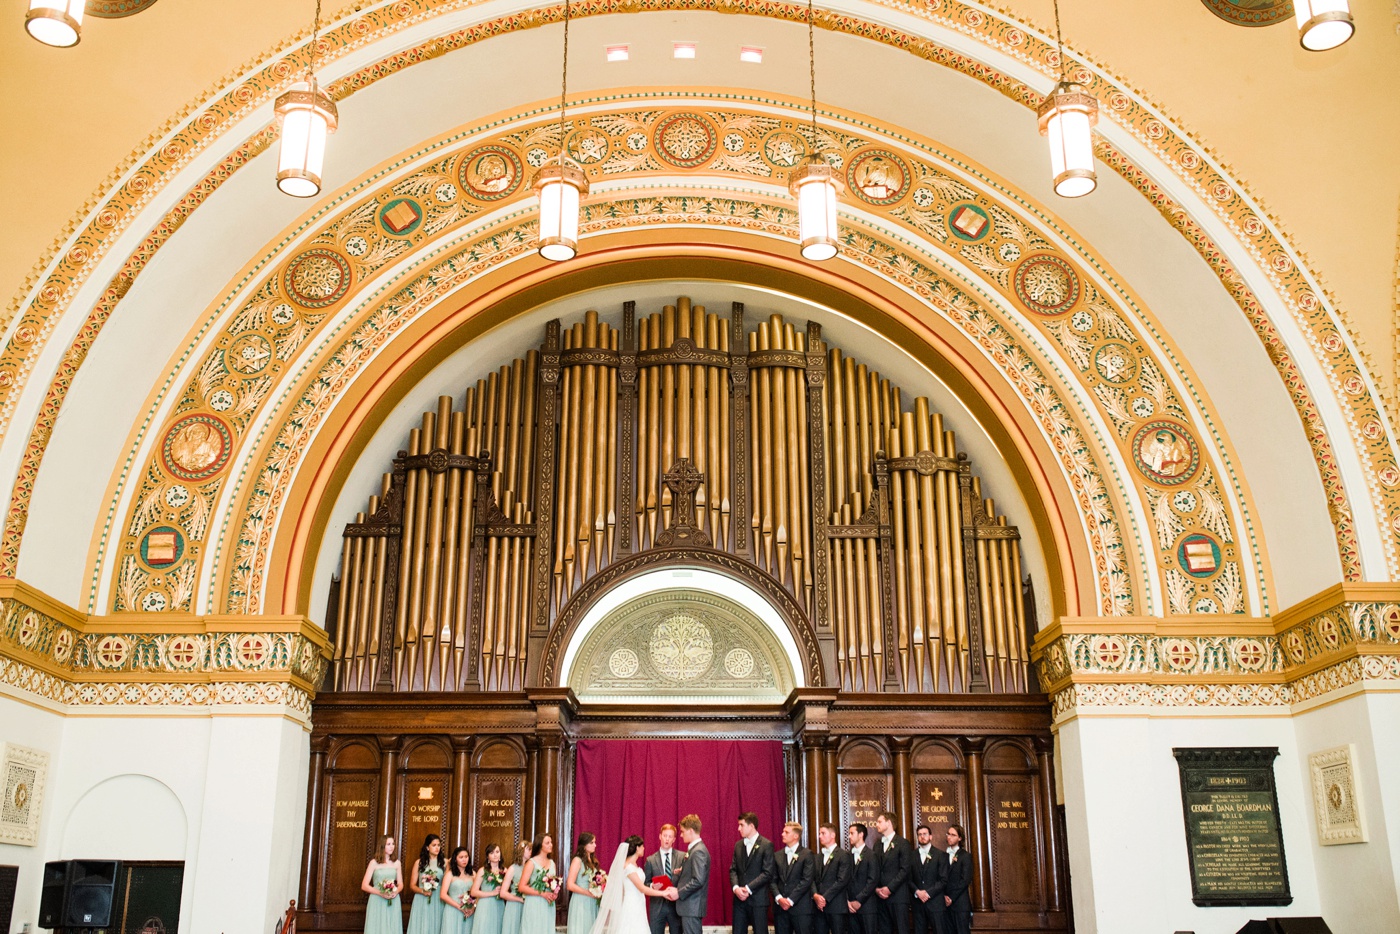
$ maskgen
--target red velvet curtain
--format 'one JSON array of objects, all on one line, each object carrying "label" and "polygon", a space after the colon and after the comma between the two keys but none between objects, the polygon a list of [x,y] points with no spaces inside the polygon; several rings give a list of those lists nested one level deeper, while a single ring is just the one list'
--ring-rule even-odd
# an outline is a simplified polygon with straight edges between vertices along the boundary
[{"label": "red velvet curtain", "polygon": [[[727,925],[732,922],[732,897],[727,879],[736,839],[737,815],[750,810],[758,816],[760,833],[774,840],[786,814],[786,786],[781,742],[736,740],[580,740],[577,747],[574,816],[575,834],[585,831],[598,835],[598,857],[606,867],[621,842],[634,833],[643,837],[647,855],[657,851],[659,828],[694,812],[702,821],[702,835],[712,859],[705,925]],[[571,855],[574,840],[558,848]]]}]

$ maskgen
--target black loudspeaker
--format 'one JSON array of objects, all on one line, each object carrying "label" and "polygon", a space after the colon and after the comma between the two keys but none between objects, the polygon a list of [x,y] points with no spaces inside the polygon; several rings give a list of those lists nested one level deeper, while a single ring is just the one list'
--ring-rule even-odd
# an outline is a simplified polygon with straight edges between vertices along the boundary
[{"label": "black loudspeaker", "polygon": [[69,863],[65,861],[47,862],[44,867],[40,903],[38,927],[51,929],[63,927],[63,908],[68,876]]},{"label": "black loudspeaker", "polygon": [[119,863],[115,861],[89,860],[74,860],[69,862],[66,892],[62,914],[63,921],[60,926],[67,928],[98,928],[107,927],[111,921]]},{"label": "black loudspeaker", "polygon": [[1275,930],[1269,922],[1262,920],[1251,920],[1236,932],[1236,934],[1275,934]]},{"label": "black loudspeaker", "polygon": [[1268,918],[1275,934],[1332,934],[1330,929],[1321,917],[1289,917],[1285,918]]}]

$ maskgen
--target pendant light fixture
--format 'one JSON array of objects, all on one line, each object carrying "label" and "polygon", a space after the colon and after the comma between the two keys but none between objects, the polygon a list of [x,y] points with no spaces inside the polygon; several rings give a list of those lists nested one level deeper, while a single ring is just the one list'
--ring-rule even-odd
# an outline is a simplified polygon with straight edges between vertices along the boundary
[{"label": "pendant light fixture", "polygon": [[64,48],[75,46],[81,39],[81,26],[86,0],[31,0],[25,22],[26,31],[37,41],[53,47]]},{"label": "pendant light fixture", "polygon": [[837,223],[837,197],[844,188],[834,168],[820,155],[816,113],[814,42],[814,22],[812,0],[808,0],[807,19],[809,38],[809,70],[811,121],[809,153],[804,163],[792,174],[789,187],[798,200],[799,245],[802,257],[813,262],[832,259],[839,251]]},{"label": "pendant light fixture", "polygon": [[559,139],[560,148],[557,162],[543,166],[536,175],[534,186],[540,201],[540,228],[536,251],[547,260],[556,262],[570,260],[577,254],[580,200],[589,192],[587,179],[582,169],[567,156],[566,113],[568,48],[570,13],[570,1],[565,0]]},{"label": "pendant light fixture", "polygon": [[1337,47],[1349,40],[1354,32],[1354,24],[1350,13],[1348,0],[1294,0],[1293,4],[1302,48],[1311,51],[1326,51]]},{"label": "pendant light fixture", "polygon": [[1040,134],[1049,138],[1054,188],[1057,195],[1068,198],[1080,197],[1093,191],[1097,183],[1093,157],[1092,128],[1097,123],[1098,111],[1097,100],[1080,85],[1067,79],[1061,34],[1058,0],[1054,1],[1054,10],[1060,79],[1038,110]]},{"label": "pendant light fixture", "polygon": [[277,99],[275,109],[281,128],[277,181],[278,188],[288,195],[304,198],[313,197],[320,193],[327,134],[336,131],[338,114],[333,102],[318,85],[315,76],[321,9],[321,1],[316,1],[307,78],[308,88],[288,90]]}]

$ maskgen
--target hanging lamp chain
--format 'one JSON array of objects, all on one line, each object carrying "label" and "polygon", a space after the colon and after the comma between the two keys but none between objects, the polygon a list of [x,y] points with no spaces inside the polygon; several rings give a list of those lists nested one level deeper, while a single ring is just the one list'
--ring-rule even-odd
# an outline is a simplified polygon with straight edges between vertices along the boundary
[{"label": "hanging lamp chain", "polygon": [[1061,83],[1065,82],[1065,60],[1063,49],[1059,7],[1058,0],[1054,0],[1053,4],[1059,69]]},{"label": "hanging lamp chain", "polygon": [[561,168],[565,165],[567,148],[565,115],[566,111],[568,55],[569,47],[569,32],[571,5],[569,0],[565,0],[563,24],[564,28],[560,109],[560,142],[559,163]]},{"label": "hanging lamp chain", "polygon": [[815,75],[813,0],[808,0],[807,11],[807,21],[809,37],[809,75],[811,110],[811,155],[817,155],[817,129]]},{"label": "hanging lamp chain", "polygon": [[314,75],[318,57],[318,43],[322,9],[322,0],[316,0],[310,49],[310,57],[308,67],[308,80],[314,83]]}]

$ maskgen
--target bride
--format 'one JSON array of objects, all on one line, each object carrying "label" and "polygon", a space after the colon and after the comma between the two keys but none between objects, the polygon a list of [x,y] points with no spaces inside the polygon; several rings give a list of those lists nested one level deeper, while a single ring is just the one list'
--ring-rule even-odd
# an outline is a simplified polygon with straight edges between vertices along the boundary
[{"label": "bride", "polygon": [[598,915],[589,934],[649,934],[649,925],[645,901],[646,897],[664,897],[664,890],[646,884],[644,871],[638,864],[644,852],[643,840],[639,835],[633,835],[620,845],[608,873],[606,886],[599,903]]}]

